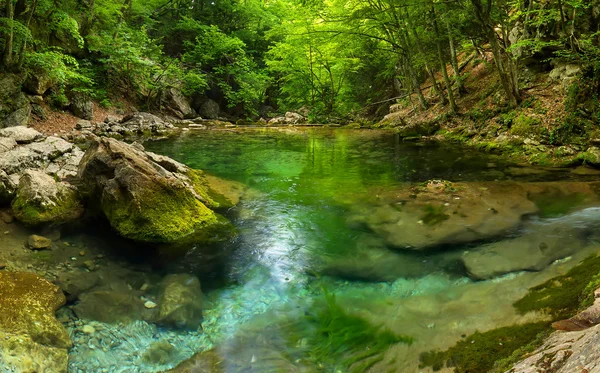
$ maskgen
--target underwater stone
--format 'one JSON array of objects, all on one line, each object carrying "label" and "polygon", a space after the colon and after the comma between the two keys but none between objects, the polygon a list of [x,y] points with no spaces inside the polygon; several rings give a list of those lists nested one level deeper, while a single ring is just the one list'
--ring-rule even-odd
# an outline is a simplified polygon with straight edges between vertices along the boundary
[{"label": "underwater stone", "polygon": [[83,208],[80,202],[76,191],[74,187],[64,182],[58,182],[48,175],[39,171],[27,170],[21,178],[15,198],[12,203],[12,209],[14,214],[17,219],[27,225],[38,225],[46,223],[61,223],[78,218],[83,212]]},{"label": "underwater stone", "polygon": [[65,298],[58,287],[32,273],[22,273],[0,272],[0,360],[7,367],[19,372],[50,372],[67,373],[68,350],[72,344],[68,334],[61,323],[56,319],[55,311],[65,303]]},{"label": "underwater stone", "polygon": [[37,235],[30,235],[27,241],[27,245],[30,249],[35,250],[39,250],[48,249],[52,246],[52,241],[49,239],[45,237]]},{"label": "underwater stone", "polygon": [[183,328],[196,328],[200,327],[202,319],[203,301],[203,296],[198,278],[188,274],[173,274],[165,277],[160,285],[158,301],[158,313],[156,319],[156,323]]},{"label": "underwater stone", "polygon": [[[194,171],[181,164],[166,157],[150,155],[138,148],[110,138],[99,138],[93,143],[84,156],[79,168],[79,176],[87,188],[87,195],[99,198],[102,211],[112,226],[121,236],[137,241],[151,243],[172,243],[193,236],[199,239],[211,239],[216,236],[214,230],[222,230],[218,216],[206,205],[215,205],[202,186],[189,177],[194,175]],[[197,233],[207,232],[206,236]]]},{"label": "underwater stone", "polygon": [[79,301],[73,308],[76,315],[82,319],[94,320],[109,323],[128,322],[144,318],[144,308],[141,300],[129,292],[114,290],[97,290],[79,295]]},{"label": "underwater stone", "polygon": [[223,358],[214,350],[205,351],[194,354],[191,358],[183,362],[172,369],[162,373],[192,373],[196,372],[209,373],[220,373],[225,372],[223,362]]}]

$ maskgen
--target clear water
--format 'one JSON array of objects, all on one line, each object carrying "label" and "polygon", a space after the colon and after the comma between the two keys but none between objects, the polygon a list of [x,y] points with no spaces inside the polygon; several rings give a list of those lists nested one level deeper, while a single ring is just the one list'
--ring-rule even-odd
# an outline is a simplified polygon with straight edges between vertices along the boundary
[{"label": "clear water", "polygon": [[[334,356],[319,355],[319,338],[325,339],[313,317],[323,309],[325,292],[335,295],[337,304],[349,314],[361,317],[371,325],[382,326],[396,333],[414,338],[414,344],[391,344],[367,366],[373,372],[418,372],[418,353],[435,348],[447,348],[465,334],[524,321],[512,308],[512,302],[521,297],[529,287],[564,271],[596,248],[592,245],[566,261],[558,263],[541,272],[513,274],[487,281],[471,281],[455,259],[465,248],[425,253],[393,252],[406,265],[394,269],[394,278],[387,281],[358,279],[351,276],[322,276],[319,269],[329,261],[357,257],[367,241],[381,249],[381,240],[367,229],[349,223],[348,217],[352,204],[368,203],[377,190],[396,188],[403,183],[442,179],[454,181],[535,180],[563,180],[573,178],[568,170],[514,172],[514,166],[497,157],[437,143],[405,143],[389,132],[317,129],[305,130],[256,129],[240,131],[228,130],[191,132],[174,139],[145,144],[145,149],[169,156],[192,167],[246,184],[249,190],[239,205],[227,214],[241,234],[230,246],[224,266],[206,274],[201,257],[190,251],[183,259],[169,261],[161,270],[192,272],[199,276],[208,301],[202,331],[185,332],[162,329],[143,322],[117,327],[96,323],[98,344],[107,339],[126,340],[117,347],[94,348],[78,344],[71,352],[71,372],[156,372],[172,367],[195,352],[215,348],[223,360],[225,372],[345,372],[348,368],[344,358],[362,352],[343,348]],[[144,350],[163,339],[176,347],[177,351],[159,364],[151,364],[141,358]],[[73,326],[72,335],[81,336],[81,326]],[[390,271],[383,265],[380,271]]]}]

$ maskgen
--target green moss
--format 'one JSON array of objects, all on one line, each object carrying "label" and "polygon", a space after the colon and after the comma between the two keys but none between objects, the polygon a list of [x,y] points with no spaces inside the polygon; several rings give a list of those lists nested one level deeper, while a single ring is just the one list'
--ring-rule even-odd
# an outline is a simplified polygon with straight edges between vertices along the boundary
[{"label": "green moss", "polygon": [[12,209],[16,218],[24,224],[33,226],[48,223],[59,223],[70,220],[77,217],[81,213],[82,207],[75,191],[70,190],[66,190],[61,193],[53,204],[40,204],[27,198],[23,195],[18,194],[12,203]]},{"label": "green moss", "polygon": [[531,288],[523,298],[514,303],[514,305],[518,312],[522,314],[533,311],[541,311],[547,313],[555,320],[564,319],[569,317],[582,307],[588,305],[584,302],[589,299],[589,291],[588,287],[591,282],[597,281],[600,270],[600,257],[594,255],[589,257],[564,275],[553,278],[540,285]]},{"label": "green moss", "polygon": [[433,225],[437,225],[450,218],[450,216],[444,212],[446,208],[442,205],[438,206],[437,207],[429,204],[429,205],[424,206],[423,211],[424,209],[424,214],[421,218],[424,224],[432,226]]},{"label": "green moss", "polygon": [[143,195],[136,195],[134,200],[122,195],[123,191],[115,191],[114,195],[103,194],[102,202],[102,209],[113,227],[124,237],[143,242],[166,243],[178,241],[198,231],[209,229],[218,222],[216,214],[203,204],[191,193],[186,188],[178,189],[155,183],[147,186],[143,191]]},{"label": "green moss", "polygon": [[195,191],[203,198],[207,201],[207,205],[213,209],[225,209],[233,207],[232,203],[223,195],[210,187],[203,172],[199,170],[195,170],[191,169],[187,175],[192,183]]},{"label": "green moss", "polygon": [[146,350],[142,356],[142,360],[147,363],[151,364],[162,365],[170,363],[177,357],[177,351],[173,345],[166,341],[158,341],[151,344]]},{"label": "green moss", "polygon": [[508,358],[518,349],[529,344],[548,328],[548,322],[538,322],[499,328],[483,333],[476,332],[462,340],[446,351],[433,351],[422,353],[420,357],[421,363],[419,368],[431,367],[435,372],[446,366],[453,367],[455,373],[488,373],[494,369],[496,361]]},{"label": "green moss", "polygon": [[34,251],[31,255],[34,260],[39,263],[43,263],[47,264],[51,262],[53,260],[54,256],[52,252],[53,251],[45,250],[37,250],[39,251]]},{"label": "green moss", "polygon": [[540,128],[541,122],[539,118],[527,116],[523,114],[514,119],[511,128],[511,133],[515,135],[522,136],[526,136],[539,135],[541,132]]},{"label": "green moss", "polygon": [[586,200],[586,195],[582,193],[565,194],[558,191],[539,195],[530,195],[528,198],[538,207],[540,216],[546,218],[557,217],[569,213],[574,208],[582,204]]}]

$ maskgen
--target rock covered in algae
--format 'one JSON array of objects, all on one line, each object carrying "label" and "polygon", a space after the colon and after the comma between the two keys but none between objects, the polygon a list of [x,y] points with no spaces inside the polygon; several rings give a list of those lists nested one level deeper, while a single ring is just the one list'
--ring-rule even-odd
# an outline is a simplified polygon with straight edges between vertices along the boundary
[{"label": "rock covered in algae", "polygon": [[46,223],[61,223],[78,218],[83,212],[83,208],[80,202],[76,189],[66,182],[57,182],[55,179],[43,172],[34,170],[26,170],[20,180],[16,195],[12,203],[13,212],[16,218],[27,225],[38,225]]},{"label": "rock covered in algae", "polygon": [[195,240],[211,240],[226,224],[208,206],[216,208],[219,204],[211,199],[205,187],[198,182],[203,175],[167,157],[145,152],[142,146],[138,144],[131,145],[109,138],[97,138],[85,154],[79,168],[79,175],[89,195],[99,200],[100,207],[114,229],[122,236],[136,241],[152,243],[173,243],[195,235]]},{"label": "rock covered in algae", "polygon": [[67,373],[68,351],[72,344],[68,334],[61,323],[55,318],[55,311],[65,303],[65,298],[58,287],[32,273],[22,273],[0,272],[0,362],[3,368],[7,367],[13,371],[27,373],[42,372]]},{"label": "rock covered in algae", "polygon": [[519,227],[523,217],[538,212],[538,207],[527,198],[527,191],[521,184],[508,182],[482,183],[453,183],[441,180],[433,180],[422,185],[405,187],[401,189],[379,194],[377,203],[373,205],[356,204],[352,207],[354,212],[349,218],[351,224],[363,224],[382,237],[388,245],[402,249],[421,250],[443,245],[461,244],[486,239],[505,234]]},{"label": "rock covered in algae", "polygon": [[199,280],[194,276],[187,274],[173,274],[165,277],[161,283],[159,292],[158,303],[158,313],[156,317],[156,323],[185,328],[197,328],[201,325],[203,305],[203,295],[201,289]]}]

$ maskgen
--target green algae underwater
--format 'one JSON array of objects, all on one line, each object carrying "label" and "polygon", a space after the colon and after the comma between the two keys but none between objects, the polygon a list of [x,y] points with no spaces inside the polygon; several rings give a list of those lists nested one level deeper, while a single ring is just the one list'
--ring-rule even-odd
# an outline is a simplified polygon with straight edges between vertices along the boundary
[{"label": "green algae underwater", "polygon": [[[428,180],[439,179],[455,182],[495,182],[500,180],[572,182],[582,180],[565,169],[547,173],[510,174],[513,165],[496,156],[438,143],[404,143],[390,132],[318,129],[250,129],[190,132],[175,138],[143,144],[148,150],[171,157],[194,168],[247,185],[248,190],[239,205],[221,211],[239,231],[228,258],[219,275],[202,273],[202,256],[191,250],[181,261],[171,257],[165,264],[167,272],[190,272],[200,276],[207,303],[201,332],[192,333],[122,328],[120,335],[134,345],[151,346],[157,333],[171,338],[175,351],[160,352],[156,363],[149,347],[136,348],[147,351],[146,360],[134,360],[117,348],[86,355],[82,345],[71,354],[70,369],[77,373],[104,366],[111,372],[159,372],[174,366],[184,358],[177,351],[217,351],[225,372],[417,372],[450,364],[456,372],[485,372],[498,360],[509,358],[546,331],[550,321],[533,314],[548,291],[568,304],[580,298],[550,290],[556,276],[577,276],[578,280],[566,287],[576,286],[580,295],[593,278],[596,262],[574,266],[600,250],[593,236],[580,251],[539,271],[516,272],[485,281],[471,280],[461,262],[462,252],[476,249],[477,244],[447,246],[425,251],[392,248],[365,226],[352,222],[353,206],[370,204],[379,199],[379,191],[392,190],[403,184],[426,185]],[[574,197],[528,223],[534,235],[537,225],[591,205],[588,198]],[[453,219],[451,210],[433,203],[414,218],[433,230]],[[358,276],[326,275],[322,266],[332,262],[353,265],[344,272]],[[493,240],[512,238],[516,231]],[[483,360],[473,359],[473,355],[490,357]],[[128,335],[135,332],[149,340]],[[561,316],[571,313],[572,309],[559,312]]]}]

